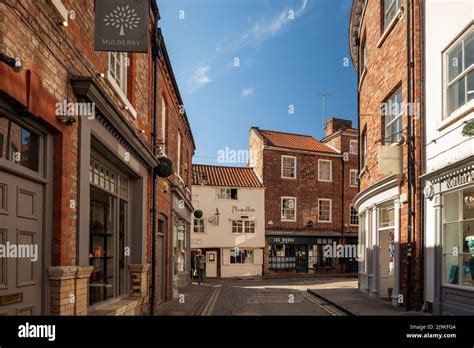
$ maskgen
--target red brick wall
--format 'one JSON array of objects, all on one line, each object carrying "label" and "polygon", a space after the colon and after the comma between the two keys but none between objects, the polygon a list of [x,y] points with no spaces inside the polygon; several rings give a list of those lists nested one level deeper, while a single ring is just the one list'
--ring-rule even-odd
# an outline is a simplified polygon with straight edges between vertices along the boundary
[{"label": "red brick wall", "polygon": [[[401,0],[405,10],[403,15],[393,28],[383,43],[377,47],[383,33],[381,22],[382,1],[369,1],[365,13],[361,27],[360,41],[366,40],[367,54],[367,71],[361,82],[359,92],[360,114],[360,127],[361,133],[366,129],[368,142],[368,170],[361,178],[361,191],[365,190],[385,176],[377,172],[377,156],[378,146],[384,135],[384,124],[381,115],[381,105],[401,83],[402,88],[403,102],[407,101],[408,92],[407,83],[407,48],[406,41],[407,19],[406,12],[407,0]],[[414,254],[413,260],[414,304],[418,307],[422,298],[423,284],[421,249],[421,191],[419,180],[415,179],[416,183],[413,192],[413,202],[414,218],[413,222]],[[421,29],[422,20],[421,7],[422,1],[412,0],[415,10],[412,21],[415,25],[415,29],[412,33],[412,47],[415,53],[412,59],[415,75],[411,91],[415,103],[422,106],[422,47],[423,43]],[[407,270],[406,263],[408,228],[407,201],[401,208],[400,232],[401,250],[401,259],[399,264],[401,268],[401,291],[406,297],[407,291],[406,284]],[[414,178],[418,178],[421,173],[421,149],[422,129],[420,125],[420,119],[415,119],[413,123],[414,145],[414,167],[413,174]],[[407,193],[407,172],[408,166],[407,147],[406,142],[403,146],[403,180],[400,188],[401,194]],[[405,109],[403,117],[403,129],[407,128],[408,118]]]},{"label": "red brick wall", "polygon": [[[94,22],[94,10],[92,1],[73,0],[62,0],[69,11],[75,11],[75,20],[71,19],[67,28],[58,25],[55,20],[56,16],[50,1],[39,0],[37,1],[8,1],[17,9],[13,12],[10,7],[0,2],[0,51],[23,60],[25,71],[21,74],[15,74],[9,82],[10,86],[20,86],[24,73],[28,76],[28,89],[31,96],[28,110],[54,132],[54,179],[53,243],[52,247],[53,265],[75,265],[77,261],[76,248],[77,212],[69,208],[69,202],[77,199],[78,122],[66,127],[56,119],[54,104],[59,101],[76,101],[67,75],[78,75],[96,77],[98,73],[107,71],[108,57],[107,52],[95,52],[93,48]],[[128,112],[123,112],[124,119],[140,130],[145,130],[144,137],[149,142],[151,132],[152,92],[152,69],[151,54],[131,54],[131,61],[129,87],[129,97],[138,115],[137,120]],[[121,109],[123,103],[108,83],[104,80],[100,80],[101,87]],[[150,30],[154,27],[154,20],[152,13],[149,18]],[[148,200],[145,209],[149,212],[151,202]],[[151,229],[148,213],[147,232]],[[147,235],[147,244],[151,236]]]}]

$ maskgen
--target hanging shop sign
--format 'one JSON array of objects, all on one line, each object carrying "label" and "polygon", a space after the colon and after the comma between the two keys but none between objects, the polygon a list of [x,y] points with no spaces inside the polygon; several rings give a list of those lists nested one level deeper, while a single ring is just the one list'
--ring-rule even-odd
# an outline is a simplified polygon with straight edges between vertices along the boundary
[{"label": "hanging shop sign", "polygon": [[386,175],[401,174],[402,170],[402,147],[400,146],[383,145],[379,145],[378,150],[378,172],[381,174]]},{"label": "hanging shop sign", "polygon": [[149,48],[149,19],[150,0],[95,0],[95,51],[126,52],[147,53]]}]

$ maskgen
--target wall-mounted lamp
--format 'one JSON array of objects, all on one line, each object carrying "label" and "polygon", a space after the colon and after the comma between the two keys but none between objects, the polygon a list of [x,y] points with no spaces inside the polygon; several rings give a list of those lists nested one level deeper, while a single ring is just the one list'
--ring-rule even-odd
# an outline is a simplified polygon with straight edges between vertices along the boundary
[{"label": "wall-mounted lamp", "polygon": [[14,71],[18,73],[22,71],[23,67],[23,64],[20,58],[17,57],[17,58],[10,57],[4,54],[0,53],[0,61],[4,62],[7,65],[11,67]]},{"label": "wall-mounted lamp", "polygon": [[102,72],[100,73],[98,73],[97,76],[101,78],[105,78],[105,74]]}]

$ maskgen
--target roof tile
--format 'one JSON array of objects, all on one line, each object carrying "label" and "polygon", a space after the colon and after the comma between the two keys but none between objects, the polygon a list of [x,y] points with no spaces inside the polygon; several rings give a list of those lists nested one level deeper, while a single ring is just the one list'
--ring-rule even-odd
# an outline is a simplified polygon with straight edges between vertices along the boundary
[{"label": "roof tile", "polygon": [[338,153],[334,149],[320,142],[313,137],[308,135],[295,134],[291,133],[273,131],[267,130],[263,130],[257,129],[258,132],[264,137],[268,144],[272,146],[285,148],[299,150],[318,152],[329,153]]},{"label": "roof tile", "polygon": [[211,186],[245,187],[263,187],[253,169],[248,167],[236,167],[214,166],[209,165],[193,164],[193,185],[199,185],[203,184]]}]

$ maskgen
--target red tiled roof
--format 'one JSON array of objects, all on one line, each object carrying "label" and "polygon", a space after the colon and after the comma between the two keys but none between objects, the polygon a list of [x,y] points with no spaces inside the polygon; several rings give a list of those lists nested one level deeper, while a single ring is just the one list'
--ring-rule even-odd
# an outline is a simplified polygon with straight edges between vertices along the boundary
[{"label": "red tiled roof", "polygon": [[311,136],[305,135],[273,131],[256,129],[265,139],[269,145],[277,147],[299,150],[328,153],[338,153],[334,149],[320,142]]},{"label": "red tiled roof", "polygon": [[193,185],[200,185],[202,184],[212,186],[244,187],[262,187],[262,185],[252,168],[246,167],[229,167],[193,164]]}]

